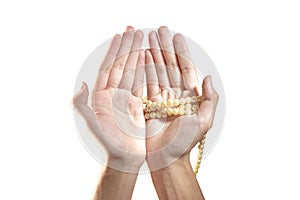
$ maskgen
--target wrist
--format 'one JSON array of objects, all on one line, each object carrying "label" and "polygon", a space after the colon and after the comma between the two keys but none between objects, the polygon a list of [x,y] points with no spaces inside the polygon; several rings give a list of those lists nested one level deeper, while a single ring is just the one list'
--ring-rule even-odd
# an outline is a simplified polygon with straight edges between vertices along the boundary
[{"label": "wrist", "polygon": [[154,156],[152,157],[147,155],[147,161],[149,168],[151,172],[158,171],[167,171],[171,170],[171,171],[176,168],[184,168],[192,170],[192,168],[190,162],[190,155],[191,154],[187,153],[178,158],[167,156],[164,157],[163,155],[158,157]]},{"label": "wrist", "polygon": [[107,161],[107,166],[114,169],[118,171],[129,173],[138,173],[140,168],[144,162],[145,160],[145,156],[143,155],[134,155],[136,156],[129,157],[129,156],[125,158],[123,157],[119,157],[109,156],[108,160]]},{"label": "wrist", "polygon": [[167,167],[155,171],[151,171],[151,175],[153,183],[157,192],[159,199],[204,199],[200,188],[195,175],[191,166],[189,159],[189,154],[185,154],[185,155],[181,157]]}]

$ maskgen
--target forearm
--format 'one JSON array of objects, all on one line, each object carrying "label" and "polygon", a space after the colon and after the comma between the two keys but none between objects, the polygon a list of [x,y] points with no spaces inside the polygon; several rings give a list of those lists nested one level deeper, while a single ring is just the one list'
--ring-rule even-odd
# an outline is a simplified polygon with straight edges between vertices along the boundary
[{"label": "forearm", "polygon": [[136,173],[130,173],[121,171],[108,167],[107,167],[100,181],[95,194],[94,199],[95,200],[110,200],[131,199],[133,190],[135,185],[138,174],[138,172]]},{"label": "forearm", "polygon": [[179,159],[169,166],[160,170],[155,171],[151,172],[152,180],[160,200],[178,200],[187,199],[196,200],[194,199],[200,200],[204,200],[204,198],[193,171],[189,161],[189,155],[185,155]]}]

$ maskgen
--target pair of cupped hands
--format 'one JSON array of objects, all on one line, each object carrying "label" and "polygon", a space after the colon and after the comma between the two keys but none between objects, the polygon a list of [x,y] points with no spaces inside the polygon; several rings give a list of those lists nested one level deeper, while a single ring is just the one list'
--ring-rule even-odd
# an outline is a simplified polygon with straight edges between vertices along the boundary
[{"label": "pair of cupped hands", "polygon": [[202,98],[197,114],[168,117],[164,119],[153,119],[145,120],[142,99],[146,92],[148,100],[159,102],[170,99],[200,95],[201,85],[196,67],[193,64],[186,42],[181,34],[175,34],[173,38],[167,27],[160,27],[157,32],[153,31],[148,34],[150,49],[142,49],[144,33],[129,26],[122,35],[116,34],[113,38],[106,55],[101,64],[96,84],[92,94],[92,106],[87,105],[89,93],[87,85],[83,82],[82,89],[73,97],[73,104],[85,120],[89,128],[106,150],[108,155],[107,166],[121,171],[132,172],[138,172],[141,166],[146,160],[151,171],[166,167],[181,158],[189,156],[191,150],[212,126],[215,111],[218,100],[218,95],[212,85],[212,81],[210,76],[205,77],[202,83]]}]

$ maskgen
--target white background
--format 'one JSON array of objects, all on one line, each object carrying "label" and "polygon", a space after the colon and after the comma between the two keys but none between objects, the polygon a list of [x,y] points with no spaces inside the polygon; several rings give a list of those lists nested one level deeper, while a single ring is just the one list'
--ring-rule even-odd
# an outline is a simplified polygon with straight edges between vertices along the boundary
[{"label": "white background", "polygon": [[[297,1],[285,0],[220,1],[215,0],[205,1],[97,1],[0,1],[0,89],[1,93],[0,114],[0,199],[6,200],[17,199],[62,199],[91,199],[102,168],[83,148],[76,133],[69,103],[72,97],[74,83],[78,72],[85,59],[97,46],[117,32],[122,32],[127,24],[139,28],[158,27],[165,24],[172,30],[183,33],[200,44],[213,60],[223,80],[227,103],[226,121],[221,138],[213,152],[203,161],[199,175],[199,180],[206,199],[244,199],[299,199],[300,171],[299,157],[300,111],[299,78],[300,58],[300,13]],[[139,176],[133,199],[157,199],[156,195],[148,175]]]}]

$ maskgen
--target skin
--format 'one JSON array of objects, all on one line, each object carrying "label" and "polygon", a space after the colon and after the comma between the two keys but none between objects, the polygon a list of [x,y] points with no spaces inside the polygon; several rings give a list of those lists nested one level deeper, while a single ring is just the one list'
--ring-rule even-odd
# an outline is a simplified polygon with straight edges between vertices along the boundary
[{"label": "skin", "polygon": [[[73,102],[74,106],[83,117],[94,135],[102,144],[108,153],[108,158],[107,165],[101,180],[97,188],[94,200],[99,199],[103,200],[110,199],[130,199],[133,191],[139,169],[145,160],[145,140],[133,136],[127,133],[145,136],[145,123],[142,104],[142,88],[138,87],[139,83],[143,82],[145,54],[140,50],[144,34],[140,31],[135,31],[132,27],[128,27],[123,36],[117,35],[112,40],[109,50],[100,67],[97,82],[93,94],[93,104],[91,109],[87,104],[88,98],[88,89],[85,82],[78,94],[74,97]],[[126,119],[126,126],[120,127],[123,122],[122,115],[130,116]],[[119,99],[128,99],[123,104]],[[116,120],[115,115],[122,116]],[[112,110],[116,107],[116,111]],[[118,105],[115,104],[118,100]]]},{"label": "skin", "polygon": [[[189,159],[190,151],[210,128],[212,125],[214,114],[218,99],[218,95],[213,88],[211,78],[209,76],[204,79],[202,86],[202,94],[203,98],[197,114],[189,115],[185,115],[178,117],[170,117],[165,121],[161,119],[152,119],[146,121],[147,135],[146,148],[148,165],[150,169],[153,182],[160,199],[204,199],[201,191],[194,174]],[[165,26],[158,29],[158,35],[154,32],[149,33],[149,41],[151,49],[146,51],[146,59],[147,95],[150,100],[157,101],[167,100],[169,98],[177,98],[196,95],[198,97],[200,88],[196,68],[193,66],[190,53],[182,35],[177,34],[172,38],[169,31]]]},{"label": "skin", "polygon": [[132,27],[128,27],[122,36],[116,34],[100,67],[97,81],[92,95],[93,99],[92,108],[87,105],[89,93],[85,82],[81,89],[73,99],[74,106],[83,117],[91,131],[107,151],[108,157],[107,166],[96,190],[94,199],[131,199],[138,172],[141,166],[146,160],[150,169],[153,182],[157,192],[159,199],[204,199],[201,190],[193,172],[189,159],[190,151],[209,129],[212,125],[214,114],[218,99],[218,95],[213,88],[210,76],[205,78],[202,85],[202,93],[203,99],[197,114],[175,117],[168,117],[166,121],[161,119],[152,119],[145,122],[142,101],[143,90],[144,74],[146,74],[147,90],[148,99],[155,101],[198,95],[200,87],[198,77],[194,67],[186,43],[179,33],[172,38],[167,27],[158,28],[158,35],[153,31],[149,35],[150,50],[141,50],[143,35],[141,31],[135,31]]}]

